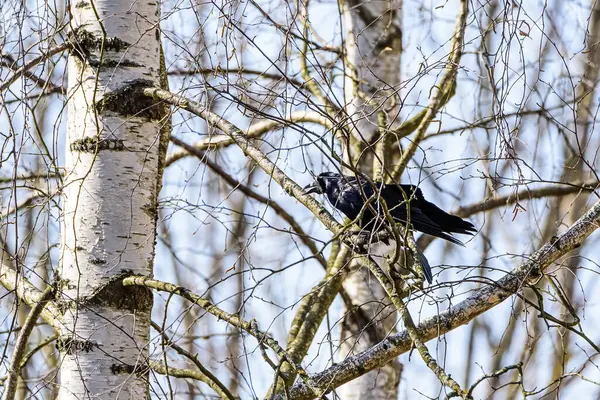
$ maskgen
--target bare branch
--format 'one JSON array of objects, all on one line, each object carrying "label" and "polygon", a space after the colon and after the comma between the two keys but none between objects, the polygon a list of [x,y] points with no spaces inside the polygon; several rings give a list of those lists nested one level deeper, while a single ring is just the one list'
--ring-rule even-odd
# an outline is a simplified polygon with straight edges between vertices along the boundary
[{"label": "bare branch", "polygon": [[469,0],[461,0],[454,35],[451,44],[450,56],[446,64],[445,73],[441,80],[439,86],[434,87],[432,97],[426,109],[412,119],[408,121],[399,128],[400,136],[407,135],[402,131],[412,131],[412,129],[417,129],[415,135],[402,155],[392,174],[393,180],[397,180],[413,157],[431,122],[439,110],[454,94],[456,85],[456,77],[462,55],[468,12],[468,6]]},{"label": "bare branch", "polygon": [[[331,264],[328,268],[326,277],[307,295],[301,304],[292,322],[288,338],[288,345],[286,350],[294,361],[298,363],[304,359],[326,314],[338,293],[343,290],[342,285],[343,276],[341,272],[346,265],[347,257],[350,252],[348,247],[343,246],[337,254],[330,261]],[[284,363],[280,369],[284,378],[286,387],[292,384],[296,376],[293,372],[293,367],[288,363]],[[275,391],[279,393],[282,389],[279,381]],[[352,302],[348,306],[352,307]]]},{"label": "bare branch", "polygon": [[5,213],[0,213],[0,220],[6,218],[10,215],[19,211],[20,209],[31,206],[35,201],[44,197],[39,194],[33,193],[31,193],[24,199],[15,206],[9,209],[7,209]]},{"label": "bare branch", "polygon": [[270,73],[266,71],[249,69],[250,68],[221,68],[219,65],[214,68],[205,68],[183,69],[177,69],[168,71],[168,75],[173,76],[186,76],[199,74],[204,75],[213,75],[213,76],[234,74],[241,75],[253,75],[259,78],[265,78],[277,81],[285,81],[298,87],[302,87],[303,83],[297,80],[275,73]]},{"label": "bare branch", "polygon": [[272,177],[288,194],[294,197],[315,214],[325,227],[337,235],[344,233],[344,227],[338,223],[324,207],[312,197],[304,194],[301,187],[290,178],[279,168],[259,149],[250,140],[238,127],[216,114],[210,111],[202,105],[179,95],[157,88],[146,88],[143,93],[147,96],[162,100],[173,105],[187,110],[194,114],[199,116],[209,123],[222,131],[232,139],[241,149],[250,158],[268,175]]},{"label": "bare branch", "polygon": [[210,387],[223,399],[235,399],[236,397],[228,390],[226,386],[199,362],[197,355],[193,355],[184,349],[169,338],[159,325],[152,321],[151,325],[162,337],[168,346],[172,348],[178,353],[190,360],[198,369],[198,371],[187,369],[179,370],[168,367],[157,361],[150,361],[150,364],[154,371],[161,374],[179,377],[187,377],[196,379],[206,384]]},{"label": "bare branch", "polygon": [[24,74],[28,70],[34,67],[43,61],[51,57],[68,49],[71,45],[67,42],[65,42],[49,49],[43,54],[39,56],[34,58],[30,61],[14,71],[0,86],[0,92],[5,90]]},{"label": "bare branch", "polygon": [[411,341],[417,349],[423,360],[427,366],[438,378],[440,382],[450,388],[461,397],[467,398],[467,392],[460,388],[460,386],[437,362],[433,356],[429,352],[419,331],[416,327],[411,315],[406,305],[399,295],[394,284],[390,280],[380,267],[371,259],[365,257],[363,261],[378,280],[384,289],[401,316]]},{"label": "bare branch", "polygon": [[39,174],[25,175],[14,177],[0,177],[0,183],[11,183],[14,181],[29,180],[48,179],[59,178],[63,175],[52,173],[45,173],[43,174]]},{"label": "bare branch", "polygon": [[22,364],[23,359],[29,338],[37,321],[48,301],[54,297],[55,293],[55,286],[48,286],[41,295],[38,302],[34,304],[18,336],[8,371],[8,378],[6,384],[6,388],[2,400],[13,400],[16,393],[18,379]]},{"label": "bare branch", "polygon": [[[149,360],[148,363],[149,367],[155,372],[162,375],[171,376],[177,378],[185,378],[197,380],[210,385],[212,383],[210,379],[200,371],[192,369],[184,368],[176,368],[169,366],[167,366],[161,362],[156,360]],[[236,399],[238,398],[230,394],[225,393],[217,392],[222,399]]]},{"label": "bare branch", "polygon": [[[337,110],[337,108],[320,88],[316,80],[311,77],[308,66],[308,54],[309,50],[307,41],[303,41],[301,46],[299,63],[300,63],[301,74],[305,85],[309,90],[320,102],[329,115],[334,115]],[[302,1],[298,4],[302,4],[300,14],[303,25],[303,36],[307,39],[309,35],[308,6],[308,1]]]},{"label": "bare branch", "polygon": [[[306,381],[308,388],[315,387],[311,379],[304,369],[293,360],[285,350],[281,347],[277,341],[268,334],[259,330],[255,321],[246,321],[219,308],[210,301],[199,296],[187,289],[183,287],[160,281],[141,276],[131,276],[123,279],[123,286],[144,286],[155,290],[162,291],[178,295],[203,308],[204,310],[234,326],[245,331],[257,339],[260,343],[264,343],[276,353],[280,358],[284,359],[293,366],[295,372],[299,374],[302,379]],[[312,395],[321,396],[321,391],[316,389]]]},{"label": "bare branch", "polygon": [[[453,212],[453,214],[466,218],[475,214],[488,211],[513,204],[517,204],[521,201],[526,201],[534,199],[555,196],[559,196],[581,192],[593,192],[599,187],[599,183],[594,180],[586,182],[579,182],[560,184],[555,184],[534,189],[524,189],[516,193],[486,200],[459,208]],[[436,238],[429,235],[423,235],[418,239],[419,248],[423,249],[430,245]]]},{"label": "bare branch", "polygon": [[[600,222],[600,202],[598,202],[562,235],[555,237],[534,253],[522,264],[497,281],[486,286],[448,310],[425,320],[417,327],[417,331],[424,342],[435,338],[468,323],[475,318],[506,300],[529,284],[536,282],[549,265],[575,248],[579,247],[588,236],[597,229]],[[374,369],[380,367],[396,357],[410,350],[413,343],[407,329],[397,334],[389,337],[380,343],[364,352],[348,358],[342,362],[311,377],[319,389],[329,391]],[[301,383],[297,383],[290,390],[293,399],[312,399],[312,392]]]},{"label": "bare branch", "polygon": [[[9,291],[14,291],[15,295],[28,305],[32,307],[41,302],[43,293],[32,284],[20,273],[15,270],[6,262],[2,260],[0,263],[0,284]],[[61,314],[56,304],[49,301],[41,312],[41,316],[55,331],[59,331],[60,324],[58,319]],[[1,261],[2,256],[0,256]]]},{"label": "bare branch", "polygon": [[[40,95],[51,93],[59,93],[63,95],[67,94],[66,93],[66,89],[64,87],[55,85],[49,80],[47,80],[29,71],[21,71],[22,75],[28,79],[34,82],[38,87],[42,89],[42,93]],[[17,67],[17,63],[11,55],[3,55],[2,57],[7,61],[0,61],[0,67],[6,67],[14,71],[21,69]]]},{"label": "bare branch", "polygon": [[[300,123],[313,123],[321,125],[327,129],[334,129],[334,125],[330,119],[317,112],[303,111],[297,111],[290,114],[289,118],[282,120],[265,120],[252,125],[245,131],[245,136],[249,139],[259,138],[266,133],[279,129],[285,126]],[[207,140],[202,141],[193,145],[196,150],[207,150],[211,149],[224,148],[236,143],[235,140],[227,135],[220,135],[211,137]],[[167,159],[165,165],[166,167],[191,154],[189,151],[179,151],[170,155]]]},{"label": "bare branch", "polygon": [[512,117],[516,117],[520,118],[528,116],[534,116],[552,118],[552,115],[545,115],[550,111],[559,110],[568,107],[574,107],[574,105],[582,99],[580,98],[575,98],[573,102],[563,103],[556,106],[546,108],[541,104],[539,109],[523,110],[507,113],[502,113],[490,116],[471,122],[467,122],[463,125],[458,127],[440,130],[437,132],[428,134],[422,139],[425,140],[442,135],[447,135],[474,129],[479,128],[486,128],[487,125],[499,119],[507,119]]},{"label": "bare branch", "polygon": [[596,180],[585,182],[577,182],[561,185],[555,184],[534,189],[524,189],[516,193],[505,196],[498,197],[470,205],[458,208],[454,213],[462,217],[468,217],[474,214],[513,204],[519,203],[520,201],[529,200],[546,197],[557,196],[581,192],[591,192],[596,190],[600,185]]},{"label": "bare branch", "polygon": [[[519,374],[519,381],[515,383],[520,385],[523,391],[523,381],[522,374],[523,376],[522,367],[523,363],[519,363],[514,365],[510,365],[500,369],[498,371],[488,374],[486,374],[479,378],[474,384],[470,386],[467,394],[469,398],[472,398],[472,394],[476,387],[482,382],[487,379],[496,378],[512,370],[516,369]],[[455,392],[452,392],[445,398],[448,399],[459,396],[459,394]]]},{"label": "bare branch", "polygon": [[266,205],[274,210],[276,214],[286,221],[304,244],[308,247],[312,254],[321,264],[325,269],[327,266],[327,262],[324,258],[313,240],[304,231],[295,219],[277,202],[273,199],[268,198],[257,193],[248,186],[241,183],[236,180],[228,174],[217,164],[213,162],[202,151],[172,136],[171,141],[199,159],[220,176],[233,188],[240,191],[250,197]]}]

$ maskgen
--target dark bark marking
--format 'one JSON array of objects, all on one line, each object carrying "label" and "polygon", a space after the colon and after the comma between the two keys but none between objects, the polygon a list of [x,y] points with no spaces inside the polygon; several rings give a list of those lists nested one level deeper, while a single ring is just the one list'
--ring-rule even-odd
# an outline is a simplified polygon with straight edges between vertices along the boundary
[{"label": "dark bark marking", "polygon": [[116,151],[124,151],[125,149],[124,141],[119,139],[105,138],[107,139],[99,139],[96,137],[83,137],[85,138],[74,140],[70,146],[70,150],[74,152],[78,152],[95,153],[99,151],[109,150]]},{"label": "dark bark marking", "polygon": [[165,112],[164,107],[157,104],[154,99],[143,94],[144,89],[155,86],[153,81],[142,79],[137,79],[118,89],[105,94],[103,98],[93,106],[100,113],[107,111],[111,111],[125,117],[132,116],[144,118],[149,120],[158,121],[164,118]]},{"label": "dark bark marking", "polygon": [[70,337],[64,338],[58,338],[56,344],[56,348],[60,351],[65,353],[69,355],[72,355],[79,351],[83,351],[87,353],[93,350],[94,347],[99,347],[98,343],[86,340],[81,340]]}]

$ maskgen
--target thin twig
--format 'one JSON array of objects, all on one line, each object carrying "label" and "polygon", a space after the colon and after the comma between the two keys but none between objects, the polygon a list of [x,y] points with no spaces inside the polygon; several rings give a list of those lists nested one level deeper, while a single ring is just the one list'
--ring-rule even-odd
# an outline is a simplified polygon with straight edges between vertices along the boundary
[{"label": "thin twig", "polygon": [[[161,336],[165,344],[166,345],[172,348],[178,353],[190,360],[199,370],[200,374],[196,373],[193,375],[194,379],[200,380],[205,383],[210,387],[223,399],[235,399],[236,397],[230,392],[226,386],[207,369],[203,366],[195,355],[193,355],[178,345],[168,337],[158,324],[152,321],[151,325]],[[169,375],[176,376],[171,374],[171,367],[169,367]],[[164,368],[165,373],[168,371]],[[163,368],[164,365],[160,364]]]},{"label": "thin twig", "polygon": [[48,179],[59,178],[61,177],[61,174],[48,173],[40,173],[42,174],[20,175],[22,176],[10,177],[0,177],[0,183],[12,183],[13,181],[30,180],[44,179],[44,180]]},{"label": "thin twig", "polygon": [[595,179],[587,182],[574,182],[567,185],[554,185],[531,189],[526,188],[510,195],[487,199],[477,203],[458,208],[454,213],[459,216],[465,218],[477,213],[486,211],[511,204],[515,204],[520,201],[575,193],[580,192],[591,192],[597,189],[600,185]]},{"label": "thin twig", "polygon": [[[563,234],[554,238],[528,257],[526,262],[517,267],[498,280],[484,287],[446,311],[425,320],[416,328],[423,342],[436,338],[465,324],[509,298],[528,284],[535,283],[540,277],[544,270],[558,259],[577,247],[593,232],[600,226],[600,202],[598,202]],[[352,356],[320,373],[314,374],[312,377],[318,388],[328,392],[341,385],[384,365],[412,348],[412,340],[407,329],[399,333],[388,337],[373,347],[356,355]],[[302,382],[298,382],[291,389],[291,397],[298,400],[313,398],[312,389],[307,389]]]},{"label": "thin twig", "polygon": [[51,336],[40,342],[26,354],[23,356],[20,367],[21,369],[24,368],[27,363],[32,356],[44,347],[51,343],[55,341],[59,338],[59,334],[54,334],[56,335]]},{"label": "thin twig", "polygon": [[386,292],[388,296],[400,314],[407,330],[410,338],[427,366],[432,370],[442,384],[450,388],[464,398],[468,398],[467,394],[453,378],[441,367],[430,353],[424,342],[423,338],[416,327],[411,315],[403,300],[399,296],[395,286],[379,266],[372,260],[365,257],[364,261],[369,269],[378,280]]},{"label": "thin twig", "polygon": [[[497,371],[489,374],[486,374],[479,378],[474,384],[470,386],[467,392],[467,396],[471,399],[474,390],[480,383],[487,379],[496,378],[506,373],[511,370],[516,369],[518,370],[520,379],[516,384],[523,385],[522,374],[522,363],[517,363],[517,364],[504,367]],[[448,399],[455,397],[460,397],[460,393],[452,392],[445,398]]]},{"label": "thin twig", "polygon": [[[372,243],[372,235],[364,235],[348,234],[348,229],[351,225],[345,226],[340,224],[333,217],[321,204],[309,195],[304,194],[302,187],[286,175],[267,155],[254,145],[252,141],[236,126],[221,116],[214,113],[199,103],[162,89],[153,87],[144,89],[143,93],[147,96],[186,110],[202,118],[209,124],[219,129],[231,138],[245,154],[251,159],[269,176],[282,187],[287,194],[295,198],[315,215],[323,224],[329,230],[334,234],[334,239],[341,237],[350,248],[365,250],[367,245]],[[384,234],[379,236],[379,240],[385,240],[388,236]]]},{"label": "thin twig", "polygon": [[[149,360],[148,365],[153,371],[159,374],[177,378],[185,378],[194,379],[202,382],[207,383],[208,379],[202,372],[197,370],[185,368],[175,368],[170,366],[166,367],[164,363],[156,360]],[[231,399],[239,399],[236,397],[231,397]],[[229,397],[220,396],[226,399]]]},{"label": "thin twig", "polygon": [[5,213],[0,213],[0,220],[6,218],[10,215],[19,211],[20,209],[31,206],[35,201],[43,197],[42,195],[35,193],[30,193],[25,199],[21,200],[18,204],[13,207],[9,209],[7,209]]},{"label": "thin twig", "polygon": [[[323,320],[335,298],[342,289],[343,276],[341,272],[345,265],[350,251],[349,247],[343,246],[331,263],[327,271],[327,275],[305,298],[301,304],[292,322],[288,336],[288,344],[286,350],[292,359],[298,363],[302,361],[306,355]],[[278,383],[274,391],[272,386],[270,392],[280,392],[282,388],[282,383],[284,388],[293,383],[296,376],[293,372],[293,366],[286,362],[281,367],[283,381]],[[350,302],[349,308],[353,305]]]},{"label": "thin twig", "polygon": [[[308,66],[308,41],[303,41],[301,45],[299,63],[300,65],[301,75],[304,81],[304,84],[315,97],[321,101],[322,105],[330,116],[335,115],[337,108],[321,89],[315,80],[311,77]],[[308,5],[308,0],[303,0],[299,3],[303,4],[300,11],[300,16],[302,20],[303,28],[303,36],[307,39],[309,34]]]},{"label": "thin twig", "polygon": [[34,58],[30,61],[14,71],[14,73],[7,78],[0,86],[0,91],[3,91],[9,87],[13,83],[18,79],[28,70],[34,67],[43,61],[55,55],[68,49],[72,44],[65,42],[49,49],[44,53],[39,56]]},{"label": "thin twig", "polygon": [[250,187],[239,182],[231,176],[216,163],[210,160],[204,152],[191,145],[190,145],[175,137],[171,137],[171,141],[199,159],[217,174],[222,177],[229,186],[243,193],[249,197],[262,203],[273,209],[283,220],[287,222],[300,239],[308,248],[313,255],[321,264],[326,269],[327,263],[314,241],[304,231],[298,222],[281,206],[274,199],[266,197],[256,192]]},{"label": "thin twig", "polygon": [[[1,258],[5,257],[4,252],[0,252],[0,284],[6,289],[10,291],[14,291],[16,296],[28,305],[32,307],[39,303],[41,300],[43,292],[30,283],[25,277],[10,266],[7,262]],[[42,317],[56,332],[60,332],[60,327],[59,316],[62,315],[54,302],[48,302],[41,312]]]},{"label": "thin twig", "polygon": [[297,80],[282,75],[261,70],[255,70],[243,67],[241,68],[223,68],[218,65],[212,68],[175,69],[168,71],[168,76],[187,76],[199,74],[202,75],[208,75],[210,74],[214,76],[221,75],[229,75],[233,74],[242,75],[253,75],[259,78],[264,78],[279,81],[285,81],[297,87],[302,87],[303,83]]},{"label": "thin twig", "polygon": [[248,137],[235,125],[218,115],[208,110],[205,106],[181,96],[159,88],[146,88],[143,93],[147,96],[159,99],[177,107],[185,109],[202,118],[210,125],[215,126],[231,138],[247,156],[251,158],[263,171],[282,187],[285,192],[294,197],[314,214],[324,225],[328,229],[336,235],[341,235],[346,231],[345,227],[337,222],[332,216],[320,203],[310,196],[303,193],[303,189],[270,160],[266,154],[256,147]]},{"label": "thin twig", "polygon": [[[319,113],[315,112],[299,111],[294,111],[285,119],[274,119],[258,122],[250,126],[245,132],[246,138],[258,138],[267,133],[289,125],[300,123],[313,123],[321,125],[330,130],[334,129],[334,125],[330,119]],[[192,145],[197,150],[221,149],[237,143],[232,138],[226,135],[217,135]],[[165,168],[191,154],[187,150],[185,151],[179,151],[172,154],[166,159]]]},{"label": "thin twig", "polygon": [[399,130],[407,130],[405,126],[415,126],[415,135],[412,139],[395,167],[391,178],[395,181],[399,179],[402,173],[416,152],[420,143],[424,137],[428,127],[439,110],[453,96],[456,86],[456,78],[462,54],[467,21],[469,0],[461,0],[453,37],[451,43],[451,48],[449,58],[446,64],[445,73],[441,80],[439,86],[433,87],[433,94],[427,108],[425,109],[414,118],[401,126]]},{"label": "thin twig", "polygon": [[42,293],[37,303],[32,308],[24,323],[22,328],[18,335],[8,371],[8,377],[4,394],[1,400],[13,400],[16,393],[17,386],[22,364],[29,338],[37,321],[48,301],[54,297],[56,288],[50,284]]},{"label": "thin twig", "polygon": [[[480,202],[458,208],[452,214],[465,218],[469,217],[475,214],[488,211],[513,204],[517,204],[521,201],[525,201],[540,198],[570,194],[580,192],[594,192],[600,185],[600,183],[595,180],[584,182],[577,182],[561,185],[555,184],[534,189],[524,189],[512,194],[484,200]],[[437,238],[429,235],[422,235],[418,241],[419,248],[424,249]]]},{"label": "thin twig", "polygon": [[[255,320],[246,321],[219,308],[210,301],[195,294],[186,288],[169,283],[141,276],[131,276],[123,279],[123,286],[143,286],[152,289],[178,295],[199,306],[209,313],[226,322],[245,331],[268,346],[281,358],[283,358],[292,365],[295,371],[309,387],[315,387],[310,377],[302,367],[296,363],[280,345],[277,341],[268,334],[259,330]],[[316,389],[312,395],[321,396],[323,391]]]}]

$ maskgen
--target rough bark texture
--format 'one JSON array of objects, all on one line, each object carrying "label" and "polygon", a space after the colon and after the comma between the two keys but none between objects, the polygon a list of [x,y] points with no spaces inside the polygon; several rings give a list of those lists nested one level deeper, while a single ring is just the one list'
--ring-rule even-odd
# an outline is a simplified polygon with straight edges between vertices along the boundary
[{"label": "rough bark texture", "polygon": [[[597,203],[563,234],[553,238],[538,250],[527,258],[526,262],[509,272],[502,278],[482,288],[464,300],[438,315],[428,318],[420,323],[417,328],[422,339],[428,341],[468,323],[478,316],[506,300],[516,293],[522,292],[530,284],[535,284],[540,278],[545,269],[572,250],[578,248],[588,236],[596,230],[600,223],[600,202]],[[312,380],[317,388],[330,391],[341,385],[367,373],[400,355],[411,350],[412,342],[407,329],[387,338],[377,345],[322,372],[312,375]],[[290,391],[290,397],[296,399],[314,399],[313,390],[300,382],[294,385]],[[276,396],[278,400],[286,397]]]},{"label": "rough bark texture", "polygon": [[377,112],[384,111],[388,116],[388,121],[393,124],[398,124],[398,114],[400,107],[397,95],[400,81],[400,68],[402,44],[401,24],[402,20],[402,0],[391,0],[366,2],[351,0],[347,2],[344,21],[346,25],[345,49],[346,53],[345,109],[351,121],[351,129],[357,141],[368,145],[374,140],[378,130]]},{"label": "rough bark texture", "polygon": [[157,198],[160,185],[160,120],[165,108],[151,107],[152,103],[141,95],[140,87],[160,84],[160,44],[158,2],[146,2],[82,1],[71,7],[75,32],[71,40],[76,43],[69,57],[69,89],[65,187],[63,195],[64,222],[62,228],[61,267],[63,314],[59,343],[61,352],[60,399],[139,399],[148,397],[148,372],[147,363],[152,293],[145,288],[124,288],[116,278],[130,274],[151,276],[154,254]]},{"label": "rough bark texture", "polygon": [[[365,174],[381,173],[373,169],[375,154],[375,141],[386,142],[378,125],[378,118],[382,112],[386,115],[385,119],[393,126],[397,120],[399,105],[395,92],[400,82],[400,62],[402,46],[401,23],[401,1],[378,1],[368,2],[348,1],[345,9],[346,37],[346,78],[345,87],[346,111],[349,118],[351,136],[348,140],[346,158]],[[367,349],[381,341],[392,329],[396,321],[396,315],[383,289],[369,271],[356,262],[351,269],[353,271],[343,283],[343,287],[355,305],[360,307],[364,318],[352,318],[352,313],[345,318],[342,331],[342,341],[339,354],[342,359]],[[338,393],[342,399],[382,399],[397,398],[402,365],[396,360],[392,360],[385,366],[375,370],[341,387]],[[372,151],[361,151],[371,145]],[[365,319],[369,321],[367,327],[362,323]]]}]

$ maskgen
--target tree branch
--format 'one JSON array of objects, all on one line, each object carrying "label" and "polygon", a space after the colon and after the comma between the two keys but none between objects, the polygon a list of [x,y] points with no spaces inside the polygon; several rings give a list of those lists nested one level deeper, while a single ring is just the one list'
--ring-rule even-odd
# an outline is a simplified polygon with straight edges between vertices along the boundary
[{"label": "tree branch", "polygon": [[[259,138],[265,133],[276,130],[288,125],[298,123],[313,123],[321,125],[330,130],[334,129],[334,125],[330,119],[317,112],[298,111],[292,112],[287,120],[265,120],[254,124],[249,127],[244,135],[249,139]],[[235,140],[227,135],[219,135],[208,138],[208,139],[192,145],[196,150],[206,150],[220,148],[224,148],[236,143]],[[174,153],[168,157],[165,163],[165,168],[185,157],[190,155],[190,151],[179,151]]]},{"label": "tree branch", "polygon": [[[66,96],[66,89],[63,87],[54,85],[49,79],[47,80],[39,76],[32,72],[28,71],[22,71],[22,76],[32,81],[42,90],[41,94],[55,93],[59,93]],[[6,67],[14,71],[20,70],[19,69],[14,59],[11,55],[4,55],[1,57],[7,60],[5,61],[0,61],[0,67]],[[18,99],[22,100],[21,98]]]},{"label": "tree branch", "polygon": [[233,188],[240,191],[249,197],[258,201],[273,209],[283,220],[287,222],[300,239],[307,247],[324,268],[327,268],[327,262],[314,242],[291,215],[281,206],[274,200],[257,193],[249,187],[239,182],[227,173],[217,164],[211,161],[202,150],[199,150],[192,146],[175,137],[171,137],[171,141],[199,159],[211,169],[225,180],[226,183]]},{"label": "tree branch", "polygon": [[[481,212],[484,212],[512,204],[516,204],[523,200],[529,200],[546,197],[558,196],[580,192],[594,192],[600,185],[596,180],[582,182],[577,182],[570,184],[556,184],[535,189],[524,189],[516,193],[491,199],[487,199],[477,203],[458,208],[452,214],[465,218]],[[422,235],[417,242],[420,249],[425,249],[437,238],[429,235]]]},{"label": "tree branch", "polygon": [[31,180],[46,179],[61,178],[62,174],[58,174],[46,172],[44,173],[27,175],[23,175],[14,177],[10,176],[11,177],[0,177],[0,183],[11,183],[14,181],[24,181]]},{"label": "tree branch", "polygon": [[13,400],[15,396],[23,359],[29,338],[37,321],[48,301],[54,297],[55,293],[55,287],[50,285],[42,293],[37,303],[35,303],[25,321],[16,341],[15,347],[8,370],[8,378],[5,391],[2,400]]},{"label": "tree branch", "polygon": [[[143,286],[152,289],[178,295],[188,300],[219,319],[221,319],[234,326],[245,331],[257,339],[260,343],[264,343],[276,353],[280,358],[284,359],[293,366],[296,373],[304,380],[308,388],[315,387],[310,377],[302,367],[296,363],[274,338],[258,329],[256,321],[246,321],[219,308],[210,301],[195,294],[186,288],[169,283],[156,280],[142,276],[131,276],[123,279],[123,286]],[[312,394],[318,397],[322,395],[321,390],[316,389]]]},{"label": "tree branch", "polygon": [[542,187],[534,189],[524,189],[516,193],[508,195],[485,200],[474,204],[458,208],[454,213],[459,216],[465,218],[477,213],[487,211],[511,204],[515,204],[522,200],[528,200],[546,197],[557,196],[581,192],[591,192],[595,190],[599,187],[600,183],[594,180],[590,181],[569,183],[564,185],[554,185]]},{"label": "tree branch", "polygon": [[26,198],[22,200],[15,206],[11,208],[7,209],[5,213],[0,213],[0,220],[7,218],[8,216],[18,212],[20,209],[31,206],[34,202],[43,197],[42,195],[35,193],[29,193]]},{"label": "tree branch", "polygon": [[[559,110],[565,107],[572,107],[580,101],[581,97],[573,99],[575,101],[562,103],[558,105],[546,108],[541,104],[539,109],[523,110],[507,113],[500,112],[494,115],[482,118],[476,121],[470,122],[463,121],[465,125],[453,128],[439,130],[438,132],[427,134],[422,140],[426,140],[436,136],[452,134],[468,130],[472,130],[477,128],[492,129],[492,127],[485,127],[490,123],[498,120],[502,120],[514,117],[522,118],[523,117],[536,115],[539,117],[544,117],[548,119],[554,118],[549,113],[549,111]],[[407,134],[411,132],[410,130]]]},{"label": "tree branch", "polygon": [[303,83],[292,78],[284,76],[280,74],[267,72],[262,70],[255,70],[243,67],[241,68],[223,68],[218,65],[213,68],[175,69],[167,72],[169,76],[187,76],[199,74],[204,75],[208,75],[210,74],[214,76],[235,74],[240,75],[253,75],[259,78],[264,78],[279,81],[285,81],[297,87],[302,87]]},{"label": "tree branch", "polygon": [[18,79],[25,74],[25,72],[39,64],[41,62],[55,55],[68,49],[71,45],[70,43],[66,42],[59,45],[53,47],[49,49],[43,54],[39,56],[34,58],[30,61],[14,71],[14,73],[7,78],[0,86],[0,91],[4,91]]},{"label": "tree branch", "polygon": [[[323,320],[335,298],[342,289],[343,276],[342,271],[346,264],[347,258],[350,252],[348,247],[343,246],[332,260],[325,277],[303,300],[292,322],[288,338],[288,344],[286,350],[290,356],[296,363],[300,363],[306,355]],[[279,393],[286,387],[292,384],[296,377],[293,366],[286,362],[281,367],[282,381],[278,380],[274,392]],[[273,387],[270,387],[269,394],[273,393]],[[352,302],[346,306],[351,309]]]},{"label": "tree branch", "polygon": [[[197,380],[207,384],[213,387],[214,383],[209,379],[200,371],[192,369],[184,368],[176,368],[168,366],[159,361],[155,360],[149,360],[148,365],[153,371],[159,374],[173,377],[178,378],[187,378]],[[230,393],[225,393],[220,391],[216,391],[222,399],[237,399],[239,398],[232,395]]]},{"label": "tree branch", "polygon": [[468,14],[468,6],[469,0],[461,0],[453,38],[451,42],[451,48],[449,58],[446,64],[445,73],[441,80],[439,86],[433,87],[434,93],[426,109],[410,120],[404,123],[399,129],[399,137],[405,136],[414,129],[416,129],[416,133],[401,157],[393,172],[392,177],[393,180],[398,180],[411,159],[412,159],[431,122],[441,107],[446,104],[453,95],[456,88],[456,78],[463,50],[464,40],[466,28],[466,22]]},{"label": "tree branch", "polygon": [[[515,383],[521,386],[522,391],[524,391],[523,385],[523,381],[522,374],[523,376],[522,368],[523,364],[521,362],[514,365],[510,365],[503,368],[495,372],[489,374],[485,374],[481,377],[472,385],[468,389],[467,396],[472,399],[472,394],[476,387],[482,382],[487,379],[496,378],[514,369],[518,370],[519,376],[519,380]],[[448,394],[445,400],[455,397],[459,396],[459,394],[455,392]]]},{"label": "tree branch", "polygon": [[[328,114],[332,116],[336,114],[337,108],[320,88],[316,81],[311,76],[308,67],[308,41],[303,41],[301,45],[299,62],[300,64],[301,75],[304,81],[304,84],[315,97],[322,103],[321,106],[324,107]],[[308,5],[307,1],[305,0],[300,2],[302,5],[300,12],[300,18],[302,19],[303,29],[303,36],[308,38],[309,34]]]},{"label": "tree branch", "polygon": [[410,339],[418,351],[428,368],[437,376],[439,381],[450,388],[462,397],[466,397],[466,391],[462,390],[457,382],[439,365],[426,346],[420,333],[417,329],[410,313],[406,305],[399,295],[394,284],[390,280],[380,267],[370,258],[364,257],[364,263],[378,280],[386,292],[388,296],[400,314],[402,318]]},{"label": "tree branch", "polygon": [[[488,285],[446,311],[425,320],[416,328],[424,343],[468,323],[478,316],[496,306],[516,293],[526,285],[537,281],[545,269],[555,261],[580,245],[600,225],[600,202],[598,202],[562,235],[555,237],[534,253],[522,264],[497,281]],[[412,341],[407,329],[387,338],[375,346],[321,372],[312,376],[317,388],[328,392],[339,386],[387,363],[391,360],[411,349]],[[291,399],[313,399],[312,392],[299,381],[290,389]]]},{"label": "tree branch", "polygon": [[[10,291],[14,291],[16,296],[28,305],[32,307],[41,302],[43,292],[38,289],[25,278],[22,274],[18,272],[2,260],[3,255],[0,255],[0,284],[6,289]],[[41,312],[41,316],[55,331],[59,331],[60,324],[58,318],[61,314],[57,306],[54,302],[48,302]]]},{"label": "tree branch", "polygon": [[283,189],[287,193],[295,198],[312,212],[325,226],[328,229],[336,235],[341,235],[345,230],[344,226],[338,223],[326,209],[311,196],[303,194],[302,188],[290,178],[278,167],[259,149],[250,140],[240,129],[220,116],[212,112],[202,105],[196,102],[189,100],[184,97],[159,88],[147,88],[143,90],[146,96],[161,100],[177,107],[183,108],[204,119],[207,123],[216,127],[222,131],[234,141],[246,155],[252,159],[267,175],[272,177]]},{"label": "tree branch", "polygon": [[161,374],[177,377],[189,377],[200,381],[206,384],[210,387],[223,399],[227,399],[231,400],[236,398],[222,382],[200,363],[196,355],[193,355],[178,345],[168,337],[159,325],[152,321],[151,326],[160,334],[167,345],[172,348],[178,353],[189,359],[198,369],[198,371],[187,369],[179,371],[170,367],[168,367],[157,361],[150,361],[150,364],[154,371]]}]

